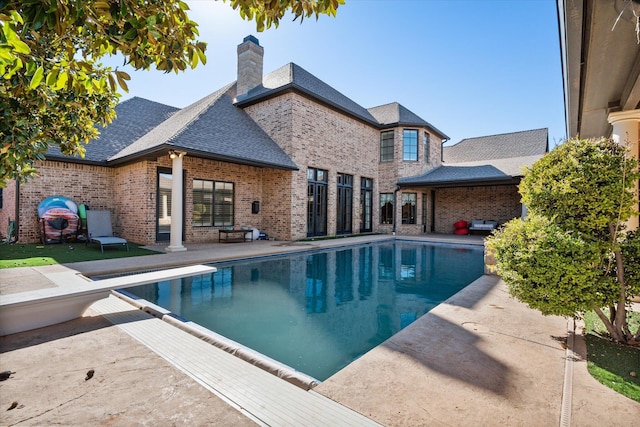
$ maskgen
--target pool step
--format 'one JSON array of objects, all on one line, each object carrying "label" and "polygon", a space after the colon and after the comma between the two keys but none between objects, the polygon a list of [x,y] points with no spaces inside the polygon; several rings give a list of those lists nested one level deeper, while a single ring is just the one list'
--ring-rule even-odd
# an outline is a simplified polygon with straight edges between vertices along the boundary
[{"label": "pool step", "polygon": [[376,422],[313,391],[305,391],[177,328],[140,310],[113,295],[95,303],[90,307],[133,337],[257,423],[268,426],[380,426]]}]

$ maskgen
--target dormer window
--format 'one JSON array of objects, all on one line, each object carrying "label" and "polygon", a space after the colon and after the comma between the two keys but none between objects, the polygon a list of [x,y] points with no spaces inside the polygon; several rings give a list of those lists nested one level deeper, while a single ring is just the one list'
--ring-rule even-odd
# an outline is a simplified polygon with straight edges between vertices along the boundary
[{"label": "dormer window", "polygon": [[406,128],[403,132],[403,161],[418,161],[418,130],[406,130]]}]

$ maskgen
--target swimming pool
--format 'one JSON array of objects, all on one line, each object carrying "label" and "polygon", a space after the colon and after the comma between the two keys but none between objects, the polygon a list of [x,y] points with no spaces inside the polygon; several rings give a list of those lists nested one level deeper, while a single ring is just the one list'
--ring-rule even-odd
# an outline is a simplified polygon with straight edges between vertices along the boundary
[{"label": "swimming pool", "polygon": [[482,247],[440,245],[401,241],[379,243],[214,264],[218,272],[130,288],[125,291],[153,303],[228,338],[268,356],[316,379],[322,381],[411,323],[482,275],[484,267]]}]

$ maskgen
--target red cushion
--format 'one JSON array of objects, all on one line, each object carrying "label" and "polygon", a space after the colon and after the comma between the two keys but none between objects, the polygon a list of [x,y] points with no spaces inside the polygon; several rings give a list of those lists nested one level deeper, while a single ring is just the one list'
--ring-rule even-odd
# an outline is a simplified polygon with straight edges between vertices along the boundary
[{"label": "red cushion", "polygon": [[463,228],[467,228],[468,224],[466,221],[465,221],[459,220],[461,221],[458,221],[453,224],[454,228],[459,229]]},{"label": "red cushion", "polygon": [[464,235],[469,234],[469,232],[468,228],[464,227],[466,228],[458,228],[454,230],[454,234],[459,235]]}]

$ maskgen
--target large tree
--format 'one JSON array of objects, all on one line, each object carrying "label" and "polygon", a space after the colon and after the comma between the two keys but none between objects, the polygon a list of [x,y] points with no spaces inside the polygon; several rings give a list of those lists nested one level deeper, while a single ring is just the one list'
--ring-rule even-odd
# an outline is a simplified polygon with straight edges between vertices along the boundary
[{"label": "large tree", "polygon": [[507,285],[512,295],[546,315],[577,316],[592,309],[600,317],[614,341],[640,345],[640,331],[629,331],[626,307],[631,297],[640,293],[640,234],[625,229],[624,224],[635,211],[638,202],[633,190],[639,176],[637,160],[628,157],[624,146],[605,138],[597,140],[569,140],[553,150],[527,170],[519,188],[523,203],[528,207],[529,213],[525,219],[513,219],[488,239],[488,247],[495,252],[498,272]]},{"label": "large tree", "polygon": [[[197,23],[189,19],[187,3],[177,0],[0,0],[0,136],[2,143],[0,150],[0,188],[10,179],[23,180],[35,174],[34,162],[42,159],[49,148],[58,147],[64,155],[84,155],[84,144],[98,136],[97,125],[106,126],[115,116],[114,109],[119,99],[118,86],[126,92],[129,76],[124,72],[103,66],[100,61],[104,56],[118,54],[135,69],[149,69],[153,66],[162,72],[178,72],[205,62],[206,44],[198,41]],[[289,10],[295,19],[325,14],[334,16],[338,7],[345,0],[228,0],[243,18],[256,21],[258,32],[277,24]]]}]

